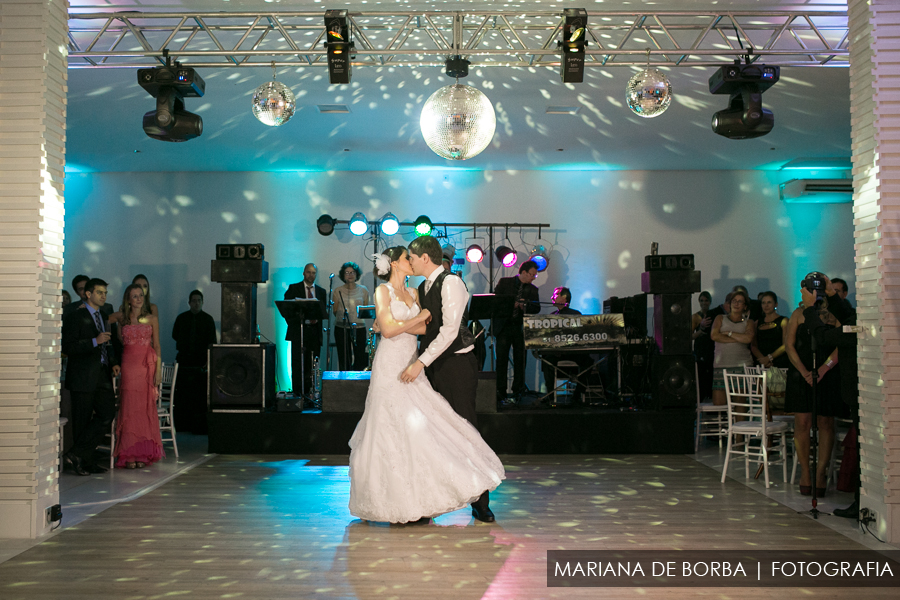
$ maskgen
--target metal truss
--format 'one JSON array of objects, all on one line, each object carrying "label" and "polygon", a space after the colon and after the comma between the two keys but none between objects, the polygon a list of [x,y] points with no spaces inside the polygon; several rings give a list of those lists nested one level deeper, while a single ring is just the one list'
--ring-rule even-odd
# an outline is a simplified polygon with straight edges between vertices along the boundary
[{"label": "metal truss", "polygon": [[[666,66],[670,67],[717,66],[749,53],[772,65],[817,67],[849,65],[847,11],[775,11],[683,12],[588,12],[586,67]],[[162,63],[164,48],[176,60],[193,67],[236,67],[295,66],[326,67],[324,11],[316,12],[155,13],[124,12],[70,13],[68,66],[72,68],[138,68]],[[354,67],[406,67],[443,66],[446,56],[461,55],[471,61],[471,67],[559,67],[561,57],[557,45],[564,21],[562,12],[432,11],[424,12],[349,12],[352,38],[356,45]]]}]

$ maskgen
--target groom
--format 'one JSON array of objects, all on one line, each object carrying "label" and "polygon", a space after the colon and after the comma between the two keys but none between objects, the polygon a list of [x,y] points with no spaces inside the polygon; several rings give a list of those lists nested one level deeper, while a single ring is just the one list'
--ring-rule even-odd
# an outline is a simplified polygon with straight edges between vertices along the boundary
[{"label": "groom", "polygon": [[[405,369],[401,376],[401,381],[410,382],[416,379],[423,369],[434,389],[444,397],[458,414],[477,427],[475,404],[477,384],[477,366],[474,354],[474,337],[467,327],[468,321],[467,305],[469,297],[467,289],[461,278],[444,269],[442,265],[442,250],[436,238],[429,236],[422,236],[412,241],[409,246],[409,261],[414,274],[427,277],[418,288],[421,307],[430,311],[431,317],[421,338],[419,359]],[[495,518],[489,507],[489,492],[485,491],[476,501],[471,504],[473,517],[481,522],[494,522]]]}]

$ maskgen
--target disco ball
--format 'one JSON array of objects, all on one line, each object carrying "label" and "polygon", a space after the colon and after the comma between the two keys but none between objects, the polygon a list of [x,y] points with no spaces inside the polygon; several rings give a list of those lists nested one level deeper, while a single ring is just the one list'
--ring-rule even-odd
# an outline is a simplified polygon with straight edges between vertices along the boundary
[{"label": "disco ball", "polygon": [[495,112],[489,99],[479,89],[458,83],[440,88],[425,102],[420,119],[420,127],[427,145],[437,154],[446,159],[463,160],[476,156],[484,150],[493,138],[496,125]]},{"label": "disco ball", "polygon": [[649,67],[635,75],[629,80],[626,91],[626,99],[628,106],[636,115],[646,118],[657,117],[667,110],[671,102],[672,88],[665,74],[654,68]]},{"label": "disco ball", "polygon": [[258,87],[255,91],[252,98],[252,110],[255,117],[264,124],[270,126],[279,126],[289,121],[295,110],[295,96],[288,86],[276,81],[270,81]]}]

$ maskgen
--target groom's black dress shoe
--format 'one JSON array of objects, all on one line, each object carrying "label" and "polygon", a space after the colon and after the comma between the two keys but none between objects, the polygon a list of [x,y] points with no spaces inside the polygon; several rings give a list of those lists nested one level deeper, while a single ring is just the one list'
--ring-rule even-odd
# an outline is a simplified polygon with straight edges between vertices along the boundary
[{"label": "groom's black dress shoe", "polygon": [[479,507],[472,505],[472,514],[475,519],[486,523],[490,523],[495,522],[495,517],[489,507]]},{"label": "groom's black dress shoe", "polygon": [[81,458],[69,452],[64,455],[64,470],[69,471],[80,476],[88,476],[92,473],[85,469]]}]

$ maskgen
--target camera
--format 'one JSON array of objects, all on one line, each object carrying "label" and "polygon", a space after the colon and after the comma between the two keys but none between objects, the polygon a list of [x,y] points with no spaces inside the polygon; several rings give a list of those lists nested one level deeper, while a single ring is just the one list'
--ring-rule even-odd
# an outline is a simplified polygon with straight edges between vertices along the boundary
[{"label": "camera", "polygon": [[821,298],[824,294],[826,289],[826,280],[825,275],[819,272],[811,272],[801,281],[801,287],[811,292],[817,292],[817,296]]}]

